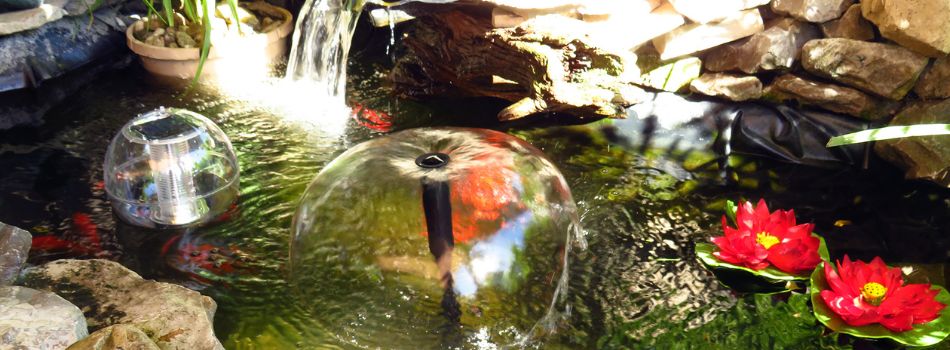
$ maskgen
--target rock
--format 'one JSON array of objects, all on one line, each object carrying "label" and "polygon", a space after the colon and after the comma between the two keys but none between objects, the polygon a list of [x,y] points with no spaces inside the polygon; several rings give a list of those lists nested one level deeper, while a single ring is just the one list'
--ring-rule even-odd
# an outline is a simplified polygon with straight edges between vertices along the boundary
[{"label": "rock", "polygon": [[17,286],[2,286],[0,290],[0,335],[0,349],[64,349],[74,342],[87,336],[87,325],[82,313],[79,308],[53,293]]},{"label": "rock", "polygon": [[47,23],[55,21],[61,18],[65,13],[62,7],[64,6],[66,0],[53,0],[34,8],[0,14],[0,36],[11,34],[40,27]]},{"label": "rock", "polygon": [[944,0],[862,0],[861,5],[864,18],[875,24],[880,31],[882,36],[916,52],[931,57],[940,57],[950,53],[950,1]]},{"label": "rock", "polygon": [[84,339],[71,345],[67,350],[159,350],[160,348],[142,331],[134,327],[123,324],[118,324],[98,330]]},{"label": "rock", "polygon": [[594,21],[609,20],[618,16],[641,15],[649,13],[661,5],[662,0],[601,0],[597,1],[586,1],[577,11],[583,20],[588,21]]},{"label": "rock", "polygon": [[794,75],[788,74],[776,78],[763,94],[766,99],[777,102],[792,100],[804,105],[813,105],[834,112],[842,113],[870,120],[877,120],[891,115],[896,108],[897,102],[877,102],[877,99],[855,89],[836,85],[806,80]]},{"label": "rock", "polygon": [[224,349],[213,333],[212,322],[216,306],[212,299],[181,286],[142,279],[139,275],[115,262],[100,259],[88,260],[55,260],[42,266],[26,268],[21,275],[26,286],[53,291],[76,304],[84,311],[89,327],[93,330],[116,324],[127,324],[145,332],[161,349]]},{"label": "rock", "polygon": [[800,57],[802,47],[806,42],[820,37],[819,30],[809,23],[802,22],[789,18],[781,18],[769,22],[766,30],[755,34],[748,38],[714,48],[707,52],[705,58],[705,69],[716,72],[736,70],[751,74],[761,71],[778,70],[789,70]]},{"label": "rock", "polygon": [[720,73],[707,73],[690,82],[690,91],[704,95],[724,98],[733,101],[742,101],[761,98],[762,92],[762,83],[756,76],[742,76]]},{"label": "rock", "polygon": [[[950,187],[950,137],[942,135],[938,136],[910,137],[875,142],[874,150],[878,155],[905,170],[905,176],[909,179],[923,179],[931,181],[945,187]],[[896,126],[937,123],[950,123],[950,99],[939,101],[927,101],[917,102],[909,106],[896,115],[888,124]]]},{"label": "rock", "polygon": [[699,51],[754,34],[763,30],[764,26],[758,10],[750,9],[738,13],[719,22],[703,24],[695,23],[682,26],[668,33],[653,40],[654,46],[661,55],[661,59],[666,60]]},{"label": "rock", "polygon": [[18,277],[20,271],[27,260],[32,241],[32,237],[30,233],[17,227],[0,222],[0,286],[9,285]]},{"label": "rock", "polygon": [[32,9],[40,6],[44,2],[41,0],[0,0],[0,12],[18,11],[19,10]]},{"label": "rock", "polygon": [[771,4],[771,9],[776,13],[793,17],[803,21],[818,23],[826,22],[841,17],[852,3],[852,0],[774,0]]},{"label": "rock", "polygon": [[651,87],[655,89],[673,92],[679,91],[688,85],[691,81],[699,76],[701,71],[702,63],[700,59],[695,57],[685,57],[669,61],[660,61],[657,53],[653,52],[647,53],[638,52],[637,64],[642,73],[641,79],[637,84]]},{"label": "rock", "polygon": [[[610,49],[619,49],[628,50],[633,49],[642,44],[661,35],[665,34],[685,24],[685,20],[683,16],[676,12],[670,4],[666,3],[649,13],[643,14],[629,13],[613,16],[608,20],[591,23],[591,37],[597,45]],[[617,33],[625,33],[619,37]]]},{"label": "rock", "polygon": [[845,38],[857,40],[869,41],[875,38],[874,30],[869,22],[863,18],[860,4],[853,4],[847,10],[839,19],[828,21],[820,25],[822,31],[825,36],[831,38]]},{"label": "rock", "polygon": [[735,14],[743,10],[757,7],[763,5],[768,4],[771,0],[720,0],[716,1],[704,0],[669,0],[669,3],[681,14],[693,21],[699,23],[705,23],[722,20]]},{"label": "rock", "polygon": [[183,31],[178,31],[175,35],[176,41],[179,47],[186,48],[191,48],[197,46],[197,42],[187,33]]},{"label": "rock", "polygon": [[896,45],[860,41],[841,38],[811,40],[803,46],[802,65],[809,72],[877,95],[895,100],[902,99],[915,83],[928,62],[927,58]]},{"label": "rock", "polygon": [[[247,25],[253,27],[259,26],[259,20],[254,14],[239,5],[236,9],[238,21],[243,25]],[[235,23],[233,14],[230,5],[226,2],[216,6],[216,16],[225,19],[230,25]]]},{"label": "rock", "polygon": [[921,77],[914,89],[918,96],[924,99],[937,99],[950,98],[950,56],[936,59]]}]

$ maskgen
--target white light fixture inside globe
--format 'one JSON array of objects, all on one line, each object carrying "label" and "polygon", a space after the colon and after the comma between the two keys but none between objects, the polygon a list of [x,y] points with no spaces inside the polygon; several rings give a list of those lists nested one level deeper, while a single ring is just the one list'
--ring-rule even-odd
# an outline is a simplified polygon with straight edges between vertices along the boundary
[{"label": "white light fixture inside globe", "polygon": [[139,116],[127,123],[112,141],[107,152],[104,165],[105,187],[117,216],[130,223],[141,226],[156,228],[188,226],[207,222],[228,209],[237,198],[238,186],[238,165],[228,138],[215,124],[203,116],[186,110],[173,108],[160,108]]}]

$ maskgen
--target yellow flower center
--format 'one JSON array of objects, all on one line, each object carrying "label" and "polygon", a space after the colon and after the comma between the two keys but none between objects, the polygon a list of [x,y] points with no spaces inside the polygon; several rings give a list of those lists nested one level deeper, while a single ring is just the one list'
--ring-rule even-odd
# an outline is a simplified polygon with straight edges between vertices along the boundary
[{"label": "yellow flower center", "polygon": [[772,246],[779,243],[780,241],[778,238],[772,235],[767,232],[759,232],[756,236],[756,242],[761,245],[766,249],[768,249]]},{"label": "yellow flower center", "polygon": [[876,306],[880,304],[883,300],[887,292],[887,288],[880,284],[875,282],[870,282],[866,284],[861,288],[862,296],[866,302]]}]

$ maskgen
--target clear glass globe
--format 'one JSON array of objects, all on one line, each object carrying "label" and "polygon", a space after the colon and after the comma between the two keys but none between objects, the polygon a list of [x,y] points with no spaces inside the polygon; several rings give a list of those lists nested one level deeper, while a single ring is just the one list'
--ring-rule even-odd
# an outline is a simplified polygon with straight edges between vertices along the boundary
[{"label": "clear glass globe", "polygon": [[420,346],[424,348],[468,347],[473,344],[505,345],[526,340],[539,330],[548,330],[566,290],[569,244],[576,235],[578,216],[568,186],[559,171],[538,150],[518,138],[490,130],[455,128],[411,129],[375,139],[352,148],[327,165],[308,186],[294,218],[290,257],[290,278],[300,302],[308,307],[316,322],[339,343],[363,348]]},{"label": "clear glass globe", "polygon": [[136,117],[123,126],[110,143],[104,162],[104,184],[115,213],[119,218],[133,225],[152,228],[175,228],[206,223],[227,210],[238,199],[239,171],[237,160],[228,138],[212,121],[196,113],[176,108],[160,108]]}]

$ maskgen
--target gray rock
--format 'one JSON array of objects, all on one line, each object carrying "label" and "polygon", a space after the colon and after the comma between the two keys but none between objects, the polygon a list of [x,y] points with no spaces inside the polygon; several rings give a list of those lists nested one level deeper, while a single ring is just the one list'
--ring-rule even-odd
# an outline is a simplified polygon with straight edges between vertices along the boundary
[{"label": "gray rock", "polygon": [[816,23],[820,23],[839,18],[847,9],[853,1],[851,0],[773,0],[771,4],[771,9],[778,14],[787,15],[805,21]]},{"label": "gray rock", "polygon": [[860,4],[855,4],[850,6],[846,12],[839,19],[826,22],[821,24],[821,30],[826,37],[833,38],[844,38],[868,41],[875,39],[875,34],[872,25],[866,20],[862,16]]},{"label": "gray rock", "polygon": [[53,350],[64,349],[74,342],[87,336],[87,325],[81,311],[74,305],[53,293],[17,286],[2,286],[0,290],[0,335],[0,349],[46,349]]},{"label": "gray rock", "polygon": [[739,76],[721,73],[707,73],[690,82],[690,90],[694,92],[710,96],[719,97],[734,101],[742,101],[759,98],[762,94],[762,83],[754,76]]},{"label": "gray rock", "polygon": [[924,99],[937,99],[950,98],[950,56],[935,60],[925,73],[921,77],[914,89],[918,96]]},{"label": "gray rock", "polygon": [[749,36],[764,30],[764,26],[761,15],[756,8],[739,12],[718,22],[713,22],[704,24],[696,23],[686,24],[652,40],[653,45],[660,54],[662,61],[686,55]]},{"label": "gray rock", "polygon": [[766,30],[741,40],[711,49],[705,56],[705,69],[716,72],[737,70],[750,74],[762,71],[791,69],[800,57],[802,47],[806,42],[820,37],[818,30],[815,26],[788,18],[781,18],[769,22],[766,26]]},{"label": "gray rock", "polygon": [[32,237],[30,233],[17,227],[5,224],[0,221],[0,286],[9,285],[16,279],[23,266],[26,262],[32,242]]},{"label": "gray rock", "polygon": [[65,13],[62,7],[66,0],[56,0],[43,4],[38,7],[0,14],[0,36],[7,35],[40,27],[48,23],[60,19]]},{"label": "gray rock", "polygon": [[[910,137],[876,142],[874,149],[878,155],[905,170],[905,176],[909,179],[923,179],[931,181],[945,187],[950,187],[950,137],[942,136]],[[891,121],[889,125],[905,125],[939,123],[950,123],[950,99],[939,101],[926,101],[914,103],[903,110]]]},{"label": "gray rock", "polygon": [[765,99],[776,102],[781,102],[792,100],[804,105],[816,106],[830,111],[847,114],[869,120],[876,120],[884,118],[892,114],[897,107],[897,103],[892,101],[881,101],[860,91],[850,88],[837,85],[806,80],[791,74],[786,74],[775,79],[766,89],[763,94]]},{"label": "gray rock", "polygon": [[941,57],[950,53],[950,1],[944,0],[862,0],[862,10],[864,18],[875,24],[880,31],[882,36],[916,52],[931,57]]},{"label": "gray rock", "polygon": [[841,38],[811,40],[803,46],[802,65],[809,72],[876,95],[896,100],[903,98],[913,87],[928,62],[927,58],[899,46],[881,43],[874,43]]},{"label": "gray rock", "polygon": [[71,345],[67,350],[159,350],[160,348],[142,331],[132,326],[122,324],[118,324],[98,330],[84,339]]},{"label": "gray rock", "polygon": [[200,350],[224,349],[214,335],[212,324],[216,305],[212,299],[181,286],[142,279],[139,275],[117,263],[107,260],[96,259],[92,260],[57,260],[41,266],[28,268],[22,273],[23,281],[27,286],[56,292],[77,304],[84,312],[91,330],[117,324],[127,324],[142,331],[162,349],[191,349]]}]

